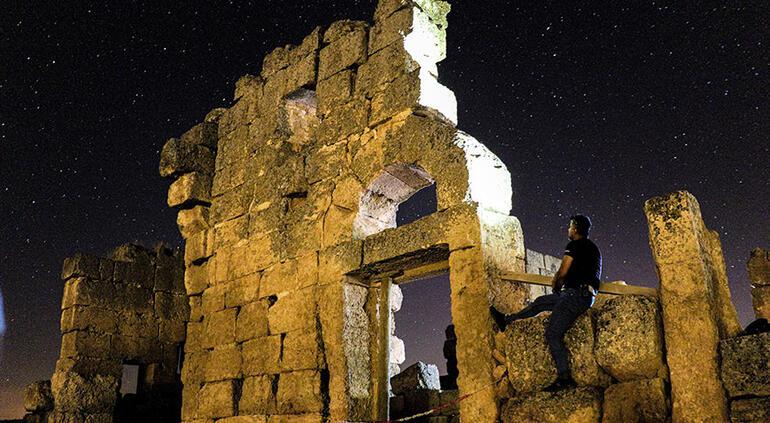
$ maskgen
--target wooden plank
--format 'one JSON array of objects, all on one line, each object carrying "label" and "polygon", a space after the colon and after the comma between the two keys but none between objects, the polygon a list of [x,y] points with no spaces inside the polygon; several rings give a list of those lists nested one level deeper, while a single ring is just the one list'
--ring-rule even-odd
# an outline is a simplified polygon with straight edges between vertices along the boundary
[{"label": "wooden plank", "polygon": [[[616,295],[626,295],[631,294],[635,295],[656,296],[658,295],[657,289],[653,288],[630,285],[626,285],[621,281],[615,281],[617,282],[601,283],[599,291],[601,293]],[[500,272],[499,276],[504,280],[512,282],[516,282],[532,284],[544,286],[551,286],[552,277],[550,276],[512,272]]]}]

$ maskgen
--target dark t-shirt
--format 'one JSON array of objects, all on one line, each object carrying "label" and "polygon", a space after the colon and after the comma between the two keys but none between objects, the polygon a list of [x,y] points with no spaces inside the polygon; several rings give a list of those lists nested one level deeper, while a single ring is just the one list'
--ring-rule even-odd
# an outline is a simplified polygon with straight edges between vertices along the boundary
[{"label": "dark t-shirt", "polygon": [[566,288],[578,288],[582,285],[591,285],[598,292],[600,282],[602,267],[602,263],[601,254],[597,246],[589,239],[584,237],[578,240],[573,240],[569,242],[565,248],[565,255],[573,257],[573,261],[566,275],[564,286]]}]

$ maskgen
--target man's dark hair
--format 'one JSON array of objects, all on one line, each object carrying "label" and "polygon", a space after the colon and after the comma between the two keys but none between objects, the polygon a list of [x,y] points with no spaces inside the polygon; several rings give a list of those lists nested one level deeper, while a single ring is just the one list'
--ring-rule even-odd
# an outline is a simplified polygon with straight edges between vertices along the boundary
[{"label": "man's dark hair", "polygon": [[570,217],[570,221],[575,223],[575,226],[577,233],[583,236],[588,236],[590,231],[591,223],[590,219],[586,216],[582,215],[575,215]]}]

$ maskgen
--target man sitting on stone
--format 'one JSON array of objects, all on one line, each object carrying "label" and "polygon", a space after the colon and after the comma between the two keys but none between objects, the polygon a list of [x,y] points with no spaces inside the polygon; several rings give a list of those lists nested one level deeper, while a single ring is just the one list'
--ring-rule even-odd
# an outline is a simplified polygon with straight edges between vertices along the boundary
[{"label": "man sitting on stone", "polygon": [[577,215],[570,218],[568,230],[570,242],[566,245],[564,256],[559,269],[552,279],[553,293],[541,296],[517,314],[505,315],[491,307],[491,314],[500,330],[504,330],[508,323],[520,319],[532,317],[544,311],[552,311],[545,335],[549,349],[557,368],[558,378],[547,390],[558,390],[575,386],[569,369],[568,352],[563,341],[565,333],[577,318],[592,306],[599,288],[602,265],[601,254],[598,248],[588,237],[591,224],[589,217]]}]

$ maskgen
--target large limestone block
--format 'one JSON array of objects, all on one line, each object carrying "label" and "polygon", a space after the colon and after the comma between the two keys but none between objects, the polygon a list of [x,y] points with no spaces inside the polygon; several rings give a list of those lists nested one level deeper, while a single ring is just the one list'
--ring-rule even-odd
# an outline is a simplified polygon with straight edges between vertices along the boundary
[{"label": "large limestone block", "polygon": [[600,422],[602,410],[602,395],[600,390],[594,388],[585,387],[576,389],[565,390],[553,393],[545,392],[539,392],[525,397],[509,399],[502,408],[501,422],[506,423],[577,423]]},{"label": "large limestone block", "polygon": [[[545,338],[545,331],[549,316],[542,315],[531,318],[519,320],[509,324],[504,333],[502,350],[504,351],[509,382],[516,392],[534,392],[546,387],[555,381],[557,372]],[[586,314],[577,319],[565,335],[565,344],[569,352],[570,368],[574,379],[579,385],[600,386],[607,386],[611,379],[598,365],[594,356],[594,334],[590,315]]]},{"label": "large limestone block", "polygon": [[51,389],[53,393],[56,410],[66,412],[80,412],[89,413],[112,412],[116,399],[118,383],[118,378],[113,376],[97,375],[85,377],[73,372],[55,372],[51,381]]},{"label": "large limestone block", "polygon": [[204,345],[210,348],[220,345],[225,345],[235,343],[236,322],[238,309],[233,308],[218,311],[206,316],[204,323],[206,324],[205,331]]},{"label": "large limestone block", "polygon": [[66,258],[64,261],[61,275],[61,279],[66,280],[75,277],[85,277],[99,280],[101,279],[99,258],[96,257],[78,253],[72,257]]},{"label": "large limestone block", "polygon": [[668,420],[670,406],[664,379],[656,378],[616,384],[612,385],[605,390],[604,395],[602,423],[616,423],[639,422],[652,423],[657,422],[664,423]]},{"label": "large limestone block", "polygon": [[451,9],[450,3],[439,0],[380,0],[374,14],[375,22],[379,22],[389,17],[394,13],[405,8],[418,7],[428,15],[432,21],[443,27],[447,27],[447,16]]},{"label": "large limestone block", "polygon": [[[369,48],[372,54],[393,43],[399,42],[414,43],[418,40],[424,44],[424,49],[433,53],[430,58],[436,62],[443,60],[446,54],[446,25],[432,20],[430,15],[417,6],[406,7],[387,17],[376,22],[370,33]],[[445,13],[441,18],[446,19]]]},{"label": "large limestone block", "polygon": [[756,396],[770,396],[770,332],[755,335],[738,337],[722,341],[719,346],[722,360],[722,379],[725,388],[731,398],[749,395]]},{"label": "large limestone block", "polygon": [[191,172],[181,176],[175,181],[171,185],[168,192],[167,203],[169,207],[180,208],[186,208],[192,205],[202,204],[206,205],[211,203],[211,185],[212,181],[211,176],[198,172]]},{"label": "large limestone block", "polygon": [[244,379],[242,394],[239,403],[239,414],[272,414],[275,410],[275,396],[273,391],[273,387],[275,376],[271,375],[266,375],[262,376],[248,377]]},{"label": "large limestone block", "polygon": [[731,423],[765,423],[770,421],[770,397],[764,397],[762,398],[753,398],[736,400],[732,401],[730,408],[731,414]]},{"label": "large limestone block", "polygon": [[332,25],[325,36],[326,39],[333,39],[328,46],[324,47],[320,52],[319,57],[319,79],[325,79],[338,72],[354,65],[361,64],[366,60],[367,54],[367,24],[363,22],[359,22],[345,21],[345,28],[340,28],[343,26],[336,23]]},{"label": "large limestone block", "polygon": [[281,374],[278,381],[277,404],[277,408],[279,412],[289,414],[295,414],[313,412],[321,412],[324,406],[323,395],[321,391],[321,372],[314,370],[306,370]]},{"label": "large limestone block", "polygon": [[[356,78],[355,93],[370,98],[377,92],[382,90],[386,84],[394,80],[400,76],[418,70],[421,66],[405,48],[402,43],[394,43],[373,54],[369,57],[368,61],[360,66]],[[431,65],[427,65],[427,70],[435,75],[435,64]]]},{"label": "large limestone block", "polygon": [[218,125],[213,122],[203,122],[194,126],[186,132],[180,137],[181,142],[194,145],[201,145],[209,148],[215,150],[217,146],[217,139]]},{"label": "large limestone block", "polygon": [[280,370],[281,336],[279,335],[263,337],[244,342],[242,345],[243,369],[243,374],[249,376],[276,373]]},{"label": "large limestone block", "polygon": [[721,243],[718,232],[711,230],[706,230],[705,249],[709,259],[712,282],[711,290],[714,290],[715,312],[720,338],[723,339],[736,336],[741,330],[741,325],[738,319],[737,312],[732,300]]},{"label": "large limestone block", "polygon": [[60,357],[77,357],[82,355],[95,358],[101,358],[109,356],[110,350],[110,335],[83,331],[74,331],[63,334],[61,344]]},{"label": "large limestone block", "polygon": [[206,382],[212,382],[238,378],[241,376],[242,364],[241,348],[234,344],[216,347],[210,352],[209,352],[204,374]]},{"label": "large limestone block", "polygon": [[404,394],[417,390],[440,390],[440,381],[438,368],[433,364],[427,364],[419,361],[405,369],[400,373],[391,378],[391,386],[393,393],[397,395]]},{"label": "large limestone block", "polygon": [[750,258],[747,264],[747,268],[750,282],[754,287],[770,285],[770,251],[759,248],[755,248],[751,253]]},{"label": "large limestone block", "polygon": [[751,293],[752,297],[752,303],[756,319],[762,318],[770,320],[770,286],[759,286],[752,289]]},{"label": "large limestone block", "polygon": [[237,316],[236,329],[236,341],[240,342],[268,335],[268,303],[265,299],[242,305]]},{"label": "large limestone block", "polygon": [[176,138],[172,138],[166,143],[161,151],[160,165],[159,170],[162,177],[169,177],[174,178],[185,173],[194,172],[199,172],[205,174],[212,174],[214,169],[214,153],[208,148],[200,145],[184,142]]},{"label": "large limestone block", "polygon": [[319,116],[326,116],[334,109],[348,102],[353,93],[353,86],[355,79],[355,72],[351,70],[345,70],[337,73],[325,79],[319,81],[317,85],[318,110]]},{"label": "large limestone block", "polygon": [[595,311],[596,336],[595,353],[598,364],[618,381],[626,381],[668,376],[664,360],[663,330],[658,303],[655,299],[643,296],[623,295],[610,299]]},{"label": "large limestone block", "polygon": [[289,371],[318,369],[323,367],[323,361],[321,341],[318,333],[314,328],[309,331],[295,331],[287,333],[283,340],[281,361],[280,366],[282,371]]},{"label": "large limestone block", "polygon": [[50,379],[45,381],[39,381],[29,384],[26,388],[24,398],[24,407],[27,412],[43,412],[53,409],[54,402],[51,390],[51,383]]},{"label": "large limestone block", "polygon": [[290,331],[307,329],[315,326],[315,312],[316,308],[315,291],[314,287],[310,287],[298,291],[294,291],[279,297],[275,303],[268,310],[268,321],[270,333],[275,334],[290,332]]},{"label": "large limestone block", "polygon": [[197,396],[198,402],[198,412],[202,417],[213,418],[219,418],[232,416],[236,413],[237,407],[236,397],[238,392],[237,382],[233,380],[218,382],[204,384]]}]

